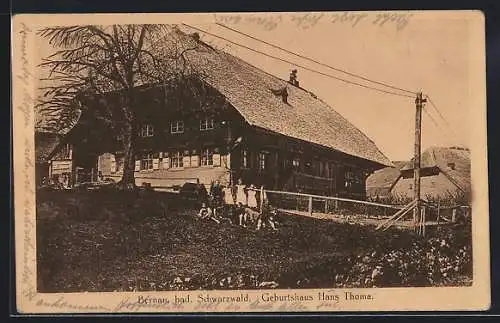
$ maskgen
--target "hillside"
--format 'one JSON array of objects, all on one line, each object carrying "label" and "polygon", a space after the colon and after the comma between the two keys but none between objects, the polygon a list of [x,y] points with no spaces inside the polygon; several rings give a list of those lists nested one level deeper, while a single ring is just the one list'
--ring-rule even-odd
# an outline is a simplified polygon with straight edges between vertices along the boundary
[{"label": "hillside", "polygon": [[[410,233],[394,230],[375,232],[372,227],[336,223],[329,221],[282,214],[278,232],[254,230],[233,225],[196,221],[193,216],[195,210],[180,206],[179,200],[159,193],[114,192],[66,192],[37,192],[37,240],[38,286],[40,292],[123,291],[259,288],[267,287],[286,288],[403,286],[456,285],[471,281],[470,239],[466,231],[453,235],[441,233],[425,242],[413,237]],[[376,266],[381,266],[383,273],[373,276]]]}]

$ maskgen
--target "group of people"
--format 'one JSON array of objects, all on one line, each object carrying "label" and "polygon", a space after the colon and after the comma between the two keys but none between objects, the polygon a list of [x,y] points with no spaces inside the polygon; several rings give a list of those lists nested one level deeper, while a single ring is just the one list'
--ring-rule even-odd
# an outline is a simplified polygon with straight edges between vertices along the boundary
[{"label": "group of people", "polygon": [[243,180],[239,179],[238,184],[230,186],[224,187],[217,181],[211,185],[208,201],[203,204],[197,216],[201,219],[207,219],[219,223],[226,220],[232,223],[236,223],[242,227],[246,227],[255,224],[257,231],[267,225],[274,230],[277,230],[277,210],[270,206],[265,192],[262,187],[258,190],[253,184],[249,186],[243,184]]}]

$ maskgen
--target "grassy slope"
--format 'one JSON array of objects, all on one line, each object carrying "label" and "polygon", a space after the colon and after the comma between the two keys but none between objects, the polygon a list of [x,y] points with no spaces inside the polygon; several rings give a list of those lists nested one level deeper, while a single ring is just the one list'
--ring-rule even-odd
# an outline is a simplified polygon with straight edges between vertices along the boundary
[{"label": "grassy slope", "polygon": [[350,270],[360,257],[378,250],[399,249],[411,250],[414,242],[409,234],[396,231],[374,234],[373,229],[295,216],[283,216],[280,230],[276,233],[265,230],[260,232],[226,224],[220,225],[210,222],[195,221],[192,216],[196,211],[174,206],[176,202],[169,202],[166,210],[159,203],[158,195],[145,196],[97,192],[80,195],[66,192],[41,194],[38,198],[37,225],[38,280],[39,290],[46,292],[153,290],[233,288],[256,288],[262,281],[276,281],[280,288],[295,287],[331,287],[343,285],[334,278],[340,274],[345,286],[359,277],[359,273]]}]

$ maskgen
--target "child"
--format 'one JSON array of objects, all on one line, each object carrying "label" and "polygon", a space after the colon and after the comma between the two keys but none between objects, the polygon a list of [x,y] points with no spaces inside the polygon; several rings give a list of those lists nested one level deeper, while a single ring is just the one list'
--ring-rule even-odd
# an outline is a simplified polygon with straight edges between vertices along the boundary
[{"label": "child", "polygon": [[198,218],[200,219],[207,220],[212,220],[217,223],[219,224],[220,222],[213,214],[212,210],[206,206],[206,203],[202,203],[202,206],[198,214]]},{"label": "child", "polygon": [[257,195],[257,191],[254,185],[252,184],[248,190],[247,193],[248,197],[247,201],[248,203],[248,207],[255,210],[258,208]]},{"label": "child", "polygon": [[237,205],[239,203],[245,206],[247,205],[247,192],[246,187],[243,183],[242,179],[241,178],[238,180],[238,184],[236,186],[236,201]]},{"label": "child", "polygon": [[257,226],[256,230],[260,230],[263,225],[269,224],[271,228],[275,231],[277,231],[276,225],[275,223],[277,214],[277,210],[268,206],[265,206],[260,214],[260,215],[257,221]]},{"label": "child", "polygon": [[220,209],[222,202],[222,198],[223,192],[222,187],[219,180],[216,180],[211,186],[210,191],[210,195],[212,202],[213,213],[219,216],[221,215],[217,214]]},{"label": "child", "polygon": [[248,220],[248,216],[246,211],[246,207],[240,202],[237,203],[236,213],[238,214],[239,224],[240,226],[245,227]]}]

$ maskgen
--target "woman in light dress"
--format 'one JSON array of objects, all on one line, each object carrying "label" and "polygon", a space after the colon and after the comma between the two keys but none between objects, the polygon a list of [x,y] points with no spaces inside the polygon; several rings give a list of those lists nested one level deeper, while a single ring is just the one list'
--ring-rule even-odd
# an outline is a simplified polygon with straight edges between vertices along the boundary
[{"label": "woman in light dress", "polygon": [[242,180],[241,177],[238,181],[238,183],[236,186],[236,204],[240,204],[244,206],[247,206],[247,194],[246,185],[244,185]]},{"label": "woman in light dress", "polygon": [[257,210],[258,208],[257,195],[257,191],[256,187],[252,184],[248,190],[247,193],[247,199],[248,207],[252,209]]}]

